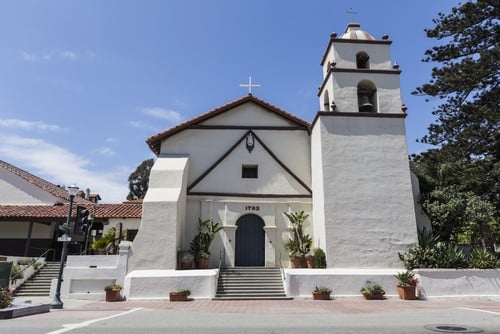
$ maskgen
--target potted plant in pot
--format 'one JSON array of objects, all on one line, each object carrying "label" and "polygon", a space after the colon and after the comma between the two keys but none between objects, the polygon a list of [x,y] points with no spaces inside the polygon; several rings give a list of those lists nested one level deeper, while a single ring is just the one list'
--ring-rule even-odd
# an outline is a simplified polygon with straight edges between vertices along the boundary
[{"label": "potted plant in pot", "polygon": [[121,301],[121,289],[122,289],[121,285],[115,284],[113,285],[109,285],[104,288],[105,292],[105,301],[108,302],[112,302]]},{"label": "potted plant in pot", "polygon": [[331,299],[330,295],[331,295],[332,290],[326,287],[315,287],[315,288],[312,293],[313,297],[313,300],[329,300]]},{"label": "potted plant in pot", "polygon": [[194,256],[191,251],[187,250],[179,250],[178,252],[178,256],[179,266],[181,270],[191,269],[193,265]]},{"label": "potted plant in pot", "polygon": [[189,289],[179,289],[177,290],[169,293],[169,297],[170,301],[174,302],[175,301],[187,301],[188,299],[188,297],[191,293]]},{"label": "potted plant in pot", "polygon": [[292,234],[293,238],[290,238],[285,241],[285,248],[289,253],[290,260],[292,268],[306,268],[306,261],[305,256],[310,252],[312,244],[312,238],[308,234],[304,234],[303,230],[303,226],[305,222],[309,215],[304,213],[304,211],[299,212],[291,213],[284,212],[285,215],[289,220],[292,226]]},{"label": "potted plant in pot", "polygon": [[367,300],[379,300],[384,299],[385,291],[381,285],[380,284],[373,281],[368,280],[362,287],[360,291]]},{"label": "potted plant in pot", "polygon": [[196,268],[200,269],[204,269],[208,268],[208,266],[210,255],[209,248],[216,235],[222,228],[219,223],[215,223],[212,219],[208,219],[203,221],[201,218],[198,218],[198,233],[193,239],[190,244],[190,248],[191,252],[194,256],[194,260]]},{"label": "potted plant in pot", "polygon": [[399,298],[405,300],[416,300],[416,286],[418,281],[415,277],[414,273],[407,271],[404,272],[398,272],[394,277],[398,280],[397,286],[398,290]]}]

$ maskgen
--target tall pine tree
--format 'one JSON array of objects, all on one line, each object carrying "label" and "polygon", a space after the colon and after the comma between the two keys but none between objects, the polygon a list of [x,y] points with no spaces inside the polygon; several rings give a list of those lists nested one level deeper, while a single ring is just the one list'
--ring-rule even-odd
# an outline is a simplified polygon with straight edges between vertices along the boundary
[{"label": "tall pine tree", "polygon": [[[498,237],[492,231],[498,228],[500,166],[499,159],[500,155],[499,68],[499,57],[498,44],[500,40],[500,30],[499,25],[500,9],[498,0],[479,0],[467,2],[451,10],[449,14],[438,13],[434,28],[425,30],[428,37],[436,39],[442,43],[426,51],[423,61],[440,63],[433,68],[430,82],[417,88],[414,94],[437,98],[442,102],[433,112],[437,119],[428,127],[428,133],[420,141],[437,147],[416,157],[413,162],[413,169],[420,179],[427,192],[424,205],[429,210],[439,207],[441,209],[428,212],[434,225],[440,231],[449,231],[442,236],[446,239],[457,240],[459,234],[465,235],[476,234],[482,246],[491,250]],[[451,201],[436,196],[454,191],[454,197],[463,201],[463,213],[456,212],[457,208],[451,205],[448,211],[440,205],[440,201],[446,204]],[[454,217],[453,228],[444,228],[451,213]],[[496,208],[485,217],[483,208]],[[482,221],[470,222],[480,216]],[[476,231],[470,231],[471,226],[477,226]],[[482,205],[477,205],[478,201],[484,201]]]},{"label": "tall pine tree", "polygon": [[127,200],[143,199],[148,189],[149,179],[149,175],[152,167],[154,163],[154,159],[147,159],[142,162],[136,169],[133,173],[131,173],[128,179],[129,183],[129,193],[127,196]]}]

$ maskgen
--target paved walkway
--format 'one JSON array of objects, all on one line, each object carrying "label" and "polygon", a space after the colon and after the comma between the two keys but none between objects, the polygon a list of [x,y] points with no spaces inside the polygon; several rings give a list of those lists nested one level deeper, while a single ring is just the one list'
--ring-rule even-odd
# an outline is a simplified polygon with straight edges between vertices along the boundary
[{"label": "paved walkway", "polygon": [[[395,298],[389,298],[385,300],[374,300],[368,301],[361,297],[353,297],[351,298],[338,298],[328,301],[314,301],[310,299],[245,301],[239,300],[231,301],[209,300],[193,300],[186,302],[152,301],[139,301],[109,302],[68,299],[63,299],[64,309],[77,309],[86,310],[90,309],[107,310],[126,310],[139,307],[150,309],[163,309],[215,313],[265,314],[355,314],[382,313],[398,311],[406,312],[437,310],[463,308],[500,314],[500,301],[483,299],[450,299],[438,299],[406,301]],[[53,301],[46,297],[34,298],[20,298],[16,300],[29,299],[34,303],[49,303]]]}]

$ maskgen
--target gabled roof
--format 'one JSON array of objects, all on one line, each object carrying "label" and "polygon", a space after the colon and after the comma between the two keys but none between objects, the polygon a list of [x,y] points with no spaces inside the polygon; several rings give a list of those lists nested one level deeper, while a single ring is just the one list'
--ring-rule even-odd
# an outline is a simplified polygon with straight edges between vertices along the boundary
[{"label": "gabled roof", "polygon": [[[31,184],[38,187],[48,193],[64,201],[69,201],[69,195],[67,190],[59,186],[53,184],[26,171],[12,165],[4,161],[0,160],[0,168],[5,170],[20,177]],[[75,196],[74,202],[79,203],[93,203],[79,196]]]},{"label": "gabled roof", "polygon": [[247,102],[252,102],[292,122],[305,129],[310,128],[310,123],[295,116],[279,108],[253,96],[250,94],[241,98],[221,106],[206,113],[200,115],[194,118],[155,135],[147,139],[146,142],[154,153],[159,154],[161,146],[161,142],[165,139],[184,130],[230,110]]},{"label": "gabled roof", "polygon": [[[58,221],[64,221],[67,216],[69,207],[68,204],[52,206],[48,205],[0,205],[0,221],[19,220]],[[142,204],[89,204],[85,205],[82,205],[95,215],[95,219],[99,220],[103,220],[111,218],[141,218],[142,214]],[[72,212],[72,217],[76,216],[76,208],[74,205]]]}]

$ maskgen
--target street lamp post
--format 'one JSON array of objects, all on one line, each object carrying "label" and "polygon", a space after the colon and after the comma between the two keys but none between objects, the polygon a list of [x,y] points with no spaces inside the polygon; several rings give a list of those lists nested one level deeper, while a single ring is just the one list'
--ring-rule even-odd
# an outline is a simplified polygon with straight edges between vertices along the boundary
[{"label": "street lamp post", "polygon": [[66,221],[60,228],[65,233],[57,240],[63,242],[63,246],[62,251],[58,276],[57,286],[55,294],[55,298],[51,304],[51,309],[63,309],[63,303],[60,298],[61,290],[62,278],[65,261],[66,260],[68,243],[71,239],[70,238],[70,234],[71,232],[70,225],[72,208],[73,200],[76,194],[79,189],[76,185],[72,185],[68,187],[70,199],[68,214]]}]

